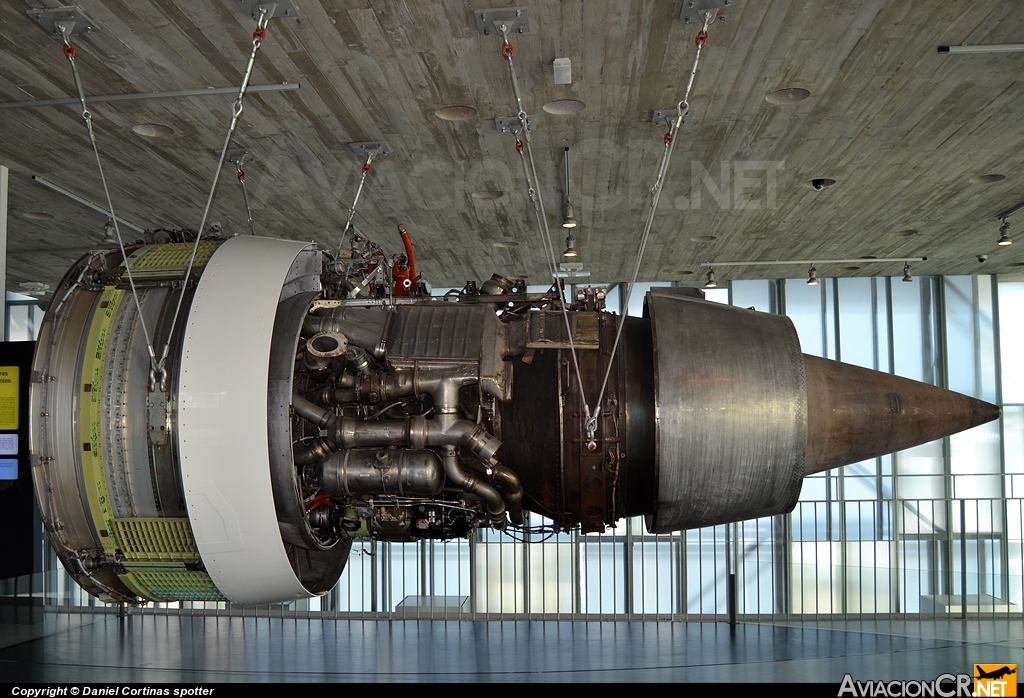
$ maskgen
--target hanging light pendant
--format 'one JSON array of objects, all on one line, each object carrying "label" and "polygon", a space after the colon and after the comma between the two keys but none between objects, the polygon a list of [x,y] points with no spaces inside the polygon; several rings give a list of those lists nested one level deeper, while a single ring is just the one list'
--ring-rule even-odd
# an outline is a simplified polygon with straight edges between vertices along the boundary
[{"label": "hanging light pendant", "polygon": [[1003,218],[999,229],[1000,235],[997,244],[1001,246],[1007,246],[1012,244],[1012,239],[1008,236],[1009,226],[1008,219]]},{"label": "hanging light pendant", "polygon": [[571,204],[568,204],[566,207],[565,217],[562,223],[562,227],[568,229],[572,229],[577,227],[577,222],[573,216],[573,210]]},{"label": "hanging light pendant", "polygon": [[807,285],[812,286],[817,286],[819,282],[816,273],[816,268],[812,265],[808,271],[808,276]]},{"label": "hanging light pendant", "polygon": [[565,180],[564,184],[565,206],[565,216],[562,223],[562,227],[570,230],[577,227],[577,222],[574,217],[570,193],[570,164],[569,147],[564,147],[564,160]]},{"label": "hanging light pendant", "polygon": [[562,255],[564,259],[571,260],[579,256],[575,248],[575,240],[571,228],[566,240],[566,248]]},{"label": "hanging light pendant", "polygon": [[903,272],[903,276],[902,281],[905,282],[912,282],[913,278],[911,275],[910,270],[911,268],[909,262],[906,262],[904,266]]},{"label": "hanging light pendant", "polygon": [[716,288],[718,285],[715,276],[713,268],[710,268],[707,274],[707,280],[704,288]]}]

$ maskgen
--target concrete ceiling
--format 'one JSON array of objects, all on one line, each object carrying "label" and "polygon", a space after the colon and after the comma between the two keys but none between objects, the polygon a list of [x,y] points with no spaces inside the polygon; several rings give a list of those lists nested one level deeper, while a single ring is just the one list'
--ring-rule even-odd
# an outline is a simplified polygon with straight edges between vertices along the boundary
[{"label": "concrete ceiling", "polygon": [[[713,25],[691,96],[692,121],[682,127],[640,278],[698,281],[701,261],[926,256],[914,274],[1015,273],[1024,267],[1024,212],[1011,228],[1019,243],[997,248],[997,214],[1024,199],[1024,54],[939,55],[937,45],[1024,42],[1024,15],[1017,0],[734,0],[726,22]],[[246,168],[258,233],[336,246],[362,163],[345,145],[354,141],[385,141],[392,153],[375,163],[356,216],[358,227],[393,252],[401,249],[396,223],[410,228],[422,272],[437,286],[459,285],[498,272],[543,282],[545,263],[512,136],[497,132],[492,119],[516,113],[498,37],[479,35],[472,12],[489,2],[368,2],[364,0],[296,0],[300,18],[271,20],[252,84],[299,82],[301,90],[248,96],[233,145],[254,150],[261,161]],[[561,217],[563,148],[569,146],[578,246],[594,281],[622,280],[629,274],[666,127],[650,124],[651,110],[672,107],[680,99],[693,58],[696,27],[678,22],[679,7],[669,1],[527,2],[530,33],[514,37],[515,59],[527,110],[537,121],[533,142],[549,222],[556,227]],[[78,4],[101,31],[75,37],[85,92],[96,95],[237,85],[250,49],[253,23],[235,0],[83,0]],[[146,228],[198,226],[234,98],[227,96],[92,105],[100,149],[117,213]],[[0,162],[12,168],[8,255],[8,288],[32,281],[54,284],[71,261],[101,237],[104,218],[30,181],[33,173],[98,203],[104,198],[78,108],[62,106],[0,110]],[[74,83],[59,43],[25,15],[30,8],[60,6],[51,0],[9,0],[0,5],[0,103],[72,96]],[[247,233],[240,189],[233,168],[223,175],[211,217],[228,232]],[[800,267],[719,268],[719,279],[801,276]],[[819,276],[899,274],[898,262],[848,269],[818,264]],[[805,88],[812,96],[796,104],[770,104],[764,96],[781,88]],[[587,109],[570,117],[548,114],[541,105],[559,99],[581,100]],[[453,104],[474,107],[479,113],[467,121],[441,121],[434,111]],[[557,56],[572,59],[572,85],[554,85],[552,63]],[[163,124],[175,130],[168,138],[146,138],[132,132],[138,124]],[[817,193],[807,183],[815,177],[835,179],[835,185]],[[973,185],[972,177],[1005,174],[1000,182]],[[500,199],[473,198],[479,190],[503,190]],[[53,215],[52,221],[24,217],[32,211]]]}]

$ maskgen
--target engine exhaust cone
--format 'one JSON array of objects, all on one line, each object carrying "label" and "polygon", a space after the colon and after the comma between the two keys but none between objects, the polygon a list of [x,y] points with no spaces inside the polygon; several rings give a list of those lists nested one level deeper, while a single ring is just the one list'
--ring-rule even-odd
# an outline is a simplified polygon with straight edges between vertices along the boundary
[{"label": "engine exhaust cone", "polygon": [[965,430],[996,419],[1001,415],[997,406],[965,395],[906,378],[805,354],[803,358],[807,389],[808,419],[805,471],[807,475],[909,448]]}]

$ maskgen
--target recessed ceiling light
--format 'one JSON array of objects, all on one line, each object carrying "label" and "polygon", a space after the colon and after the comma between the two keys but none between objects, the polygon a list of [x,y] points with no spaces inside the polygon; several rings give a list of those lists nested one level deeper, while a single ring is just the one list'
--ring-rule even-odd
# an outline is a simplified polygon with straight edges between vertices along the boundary
[{"label": "recessed ceiling light", "polygon": [[476,116],[478,112],[476,109],[468,106],[455,105],[442,108],[435,111],[435,116],[443,120],[452,121],[464,121],[472,118]]},{"label": "recessed ceiling light", "polygon": [[918,234],[918,231],[915,229],[903,229],[905,230],[896,231],[890,234],[899,237],[908,237],[913,236]]},{"label": "recessed ceiling light", "polygon": [[975,184],[985,184],[998,182],[1003,180],[1007,177],[1003,174],[992,173],[988,174],[980,175],[970,178],[970,183]]},{"label": "recessed ceiling light", "polygon": [[808,98],[811,94],[808,90],[801,88],[785,88],[767,94],[765,98],[769,103],[776,104],[788,104],[802,101]]},{"label": "recessed ceiling light", "polygon": [[492,244],[494,247],[502,249],[510,249],[515,248],[519,246],[518,242],[514,240],[501,240],[493,243]]},{"label": "recessed ceiling light", "polygon": [[470,193],[472,198],[482,200],[492,200],[501,198],[504,194],[504,191],[494,190],[482,190]]},{"label": "recessed ceiling light", "polygon": [[878,259],[878,257],[873,255],[864,255],[859,257],[859,259],[869,260]]},{"label": "recessed ceiling light", "polygon": [[150,124],[138,124],[132,127],[132,131],[138,135],[149,138],[162,138],[174,135],[175,131],[170,127],[165,125],[148,123]]},{"label": "recessed ceiling light", "polygon": [[694,236],[689,239],[693,242],[709,242],[713,241],[717,239],[717,237],[712,235],[702,235],[700,236]]},{"label": "recessed ceiling light", "polygon": [[548,113],[558,115],[571,115],[576,114],[582,111],[586,108],[586,104],[581,101],[569,99],[551,101],[543,105],[543,110]]},{"label": "recessed ceiling light", "polygon": [[852,265],[845,265],[840,267],[841,270],[848,271],[856,271],[861,269],[861,267],[860,266]]},{"label": "recessed ceiling light", "polygon": [[46,212],[36,211],[23,212],[22,217],[29,220],[44,221],[55,220],[55,215]]},{"label": "recessed ceiling light", "polygon": [[678,272],[679,275],[688,275],[693,274],[696,272],[693,270],[687,269],[683,269]]}]

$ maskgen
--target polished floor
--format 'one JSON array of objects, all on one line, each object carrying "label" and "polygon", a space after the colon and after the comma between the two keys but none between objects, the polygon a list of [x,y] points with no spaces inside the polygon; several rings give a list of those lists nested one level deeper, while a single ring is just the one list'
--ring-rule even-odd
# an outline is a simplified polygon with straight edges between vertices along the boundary
[{"label": "polished floor", "polygon": [[841,682],[845,672],[859,680],[932,679],[943,673],[971,673],[974,663],[1024,663],[1024,623],[1020,619],[975,621],[889,621],[782,624],[738,624],[734,630],[724,623],[499,621],[383,621],[133,615],[123,618],[105,614],[56,613],[37,607],[0,607],[0,682],[282,682],[385,681],[422,682],[506,681],[768,682]]}]

